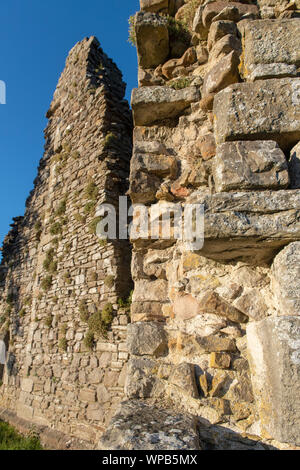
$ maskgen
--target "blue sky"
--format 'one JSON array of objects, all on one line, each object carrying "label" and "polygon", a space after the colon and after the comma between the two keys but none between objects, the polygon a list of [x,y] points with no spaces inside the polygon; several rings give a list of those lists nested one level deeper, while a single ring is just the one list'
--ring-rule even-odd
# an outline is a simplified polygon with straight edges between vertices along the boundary
[{"label": "blue sky", "polygon": [[7,105],[0,105],[0,156],[1,160],[0,181],[0,245],[8,230],[13,216],[24,215],[25,201],[33,185],[37,170],[38,162],[43,152],[43,131],[47,123],[45,114],[49,107],[59,76],[63,69],[68,52],[74,44],[87,36],[96,35],[103,49],[117,64],[123,73],[124,79],[127,84],[127,99],[130,99],[131,89],[137,86],[137,67],[136,50],[127,42],[128,34],[128,17],[139,9],[139,0],[9,0],[1,3],[0,14],[1,19],[0,38],[0,79],[6,83],[7,91]]}]

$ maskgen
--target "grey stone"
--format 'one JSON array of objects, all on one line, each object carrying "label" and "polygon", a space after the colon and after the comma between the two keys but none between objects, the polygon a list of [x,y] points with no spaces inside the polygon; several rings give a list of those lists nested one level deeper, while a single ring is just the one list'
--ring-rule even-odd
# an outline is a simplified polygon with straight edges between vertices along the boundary
[{"label": "grey stone", "polygon": [[132,93],[132,101],[131,99],[134,121],[136,126],[150,125],[158,121],[179,116],[190,104],[199,100],[200,96],[199,92],[196,87],[189,87],[179,90],[175,90],[169,87],[159,87],[154,86],[150,87],[143,87],[139,89],[134,89]]},{"label": "grey stone", "polygon": [[143,358],[134,358],[129,360],[128,364],[126,380],[125,385],[125,395],[130,398],[149,398],[155,395],[155,390],[157,386],[158,388],[160,383],[152,371],[155,371],[157,367],[155,361],[149,359]]},{"label": "grey stone", "polygon": [[132,323],[127,326],[127,341],[128,349],[129,353],[140,356],[146,355],[150,355],[158,357],[162,355],[166,352],[167,346],[167,339],[166,334],[163,327],[159,323],[153,322],[140,322],[136,323]]},{"label": "grey stone", "polygon": [[250,323],[247,328],[247,339],[254,396],[257,404],[261,422],[262,433],[280,442],[287,442],[296,445],[300,445],[300,396],[299,392],[300,378],[300,318],[292,316],[284,317],[270,317],[258,322]]},{"label": "grey stone", "polygon": [[242,30],[244,54],[242,72],[244,77],[247,78],[252,66],[259,64],[272,64],[277,63],[294,65],[298,67],[300,64],[300,31],[298,19],[279,19],[277,20],[262,20],[246,22]]},{"label": "grey stone", "polygon": [[216,65],[212,67],[212,68],[204,78],[203,89],[203,97],[204,97],[212,93],[216,93],[225,88],[229,85],[235,83],[239,81],[238,68],[239,58],[238,54],[234,50],[227,55],[218,61]]},{"label": "grey stone", "polygon": [[297,77],[297,69],[296,65],[290,65],[282,63],[273,63],[271,64],[262,64],[254,65],[249,67],[249,74],[247,77],[247,81],[253,82],[254,81],[264,79],[278,78],[291,77]]},{"label": "grey stone", "polygon": [[237,142],[227,142],[217,146],[216,157],[213,167],[213,174],[215,186],[217,192],[228,191],[236,189],[269,189],[286,188],[289,183],[289,178],[287,162],[284,154],[275,141],[239,141]]},{"label": "grey stone", "polygon": [[195,377],[195,369],[193,364],[181,363],[173,368],[173,370],[169,378],[169,382],[173,385],[175,385],[184,391],[188,395],[194,398],[198,398],[199,394],[197,388]]},{"label": "grey stone", "polygon": [[196,192],[187,199],[188,203],[204,204],[204,246],[199,253],[217,260],[244,259],[252,263],[269,262],[273,259],[278,250],[291,242],[300,240],[300,190],[279,190],[277,191],[254,191],[230,193],[219,193],[211,195],[206,193]]},{"label": "grey stone", "polygon": [[98,448],[102,450],[188,450],[195,450],[200,449],[196,427],[196,422],[195,418],[182,414],[175,414],[172,410],[164,409],[160,409],[153,405],[148,404],[140,400],[133,400],[121,403],[109,426],[99,442]]},{"label": "grey stone", "polygon": [[300,140],[300,78],[285,78],[260,81],[252,83],[242,83],[231,85],[217,94],[214,101],[215,129],[217,145],[226,141],[241,140],[275,140],[282,149],[288,149]]},{"label": "grey stone", "polygon": [[294,242],[285,247],[275,258],[272,266],[273,286],[274,294],[278,301],[279,307],[279,315],[300,315],[300,242]]},{"label": "grey stone", "polygon": [[159,65],[164,63],[169,54],[169,34],[168,30],[167,19],[157,14],[140,12],[135,16],[135,32],[139,66],[145,69],[155,68]]}]

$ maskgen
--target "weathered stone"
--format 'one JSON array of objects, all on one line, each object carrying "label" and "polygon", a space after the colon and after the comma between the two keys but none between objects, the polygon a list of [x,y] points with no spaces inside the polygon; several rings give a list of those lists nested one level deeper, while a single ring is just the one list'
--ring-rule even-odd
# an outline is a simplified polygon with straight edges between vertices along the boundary
[{"label": "weathered stone", "polygon": [[274,294],[278,301],[279,307],[279,315],[300,315],[300,242],[296,242],[290,244],[281,251],[275,258],[272,266],[273,282],[273,288]]},{"label": "weathered stone", "polygon": [[207,46],[209,51],[210,50],[216,42],[222,38],[227,35],[233,35],[233,36],[237,35],[237,28],[235,23],[231,21],[215,21],[211,26],[208,37],[208,41]]},{"label": "weathered stone", "polygon": [[208,291],[201,299],[199,303],[199,307],[198,311],[205,313],[211,313],[227,318],[232,321],[239,323],[243,323],[248,321],[248,317],[236,308],[230,304],[220,297],[217,293],[212,291]]},{"label": "weathered stone", "polygon": [[209,55],[209,60],[208,67],[209,71],[214,67],[215,67],[217,63],[227,55],[232,54],[230,53],[235,52],[237,64],[238,65],[240,53],[241,53],[241,43],[239,39],[235,36],[229,34],[224,36],[215,43],[212,48]]},{"label": "weathered stone", "polygon": [[187,394],[195,398],[199,396],[196,384],[195,375],[194,364],[182,363],[174,367],[169,379],[169,382],[173,385],[175,385],[183,390]]},{"label": "weathered stone", "polygon": [[146,173],[152,174],[159,177],[166,177],[175,178],[177,173],[177,163],[176,159],[172,156],[161,155],[145,154],[134,152],[133,157],[131,161],[131,168],[133,172],[142,171]]},{"label": "weathered stone", "polygon": [[157,14],[139,12],[135,18],[135,32],[139,66],[146,69],[154,68],[163,63],[169,54],[169,36],[167,24],[167,20],[163,17]]},{"label": "weathered stone", "polygon": [[293,316],[267,318],[259,322],[251,323],[247,328],[247,339],[250,358],[251,377],[255,399],[258,407],[263,433],[280,442],[289,442],[300,446],[300,400],[299,391],[300,369],[300,350],[299,346],[300,324],[300,317]]},{"label": "weathered stone", "polygon": [[290,188],[293,189],[299,189],[300,187],[300,141],[291,151],[290,156],[290,160],[289,158],[288,164],[290,179]]},{"label": "weathered stone", "polygon": [[204,78],[203,91],[203,97],[204,97],[212,93],[216,93],[230,85],[239,81],[238,68],[237,69],[239,60],[238,56],[234,50],[232,52],[220,60],[208,73]]},{"label": "weathered stone", "polygon": [[216,145],[214,135],[215,134],[211,133],[200,137],[199,138],[196,143],[196,144],[200,151],[201,155],[201,156],[204,160],[208,160],[214,156],[215,156],[216,152]]},{"label": "weathered stone", "polygon": [[125,393],[127,397],[132,398],[148,398],[152,396],[154,392],[155,388],[157,384],[157,379],[154,374],[157,367],[156,363],[152,360],[143,358],[133,358],[135,359],[130,359],[128,363],[127,374],[125,385]]},{"label": "weathered stone", "polygon": [[253,82],[255,83],[243,83],[232,85],[218,93],[214,101],[215,129],[217,143],[235,140],[276,140],[279,146],[284,149],[289,148],[300,139],[300,79],[285,78],[287,79],[275,79]]},{"label": "weathered stone", "polygon": [[211,389],[209,393],[210,396],[213,397],[222,398],[225,394],[229,386],[232,381],[232,377],[229,376],[228,373],[220,370],[221,371],[216,371],[213,376],[211,384]]},{"label": "weathered stone", "polygon": [[132,323],[128,325],[127,330],[127,341],[128,349],[129,353],[140,356],[146,355],[150,355],[158,357],[165,354],[167,347],[167,343],[166,334],[163,328],[159,323],[149,322],[143,322],[139,323]]},{"label": "weathered stone", "polygon": [[148,174],[142,171],[136,170],[132,170],[130,177],[130,185],[129,194],[133,203],[142,203],[142,204],[154,202],[156,199],[156,193],[159,188],[161,184],[161,180],[158,176]]},{"label": "weathered stone", "polygon": [[133,400],[124,402],[120,405],[107,430],[101,438],[98,448],[102,450],[187,450],[196,450],[200,448],[196,428],[196,420],[189,416],[181,414],[175,415],[172,410],[165,410],[157,408],[140,400]]},{"label": "weathered stone", "polygon": [[133,302],[140,301],[165,301],[167,298],[167,283],[164,279],[159,279],[152,281],[142,279],[135,282],[135,289],[133,297]]},{"label": "weathered stone", "polygon": [[260,293],[259,289],[250,289],[252,290],[240,296],[234,303],[235,307],[254,320],[260,320],[267,316],[267,307]]},{"label": "weathered stone", "polygon": [[168,9],[168,6],[169,0],[140,0],[140,6],[142,11],[154,12],[154,13],[158,12],[162,10]]},{"label": "weathered stone", "polygon": [[214,352],[210,354],[210,367],[220,369],[228,369],[230,366],[231,361],[231,357],[229,354],[221,352]]},{"label": "weathered stone", "polygon": [[229,351],[233,352],[236,351],[235,341],[228,337],[224,337],[216,335],[213,335],[205,337],[196,336],[195,341],[197,345],[202,352],[214,352]]},{"label": "weathered stone", "polygon": [[[300,65],[300,42],[299,19],[294,19],[286,20],[283,19],[279,20],[262,20],[246,22],[243,28],[243,47],[244,51],[242,73],[246,79],[251,72],[255,65],[262,64],[273,64],[277,63],[293,65],[297,67]],[[289,40],[292,36],[293,40]]]},{"label": "weathered stone", "polygon": [[96,391],[94,390],[88,389],[84,390],[84,389],[80,391],[79,396],[79,400],[83,401],[84,402],[95,402],[96,400]]},{"label": "weathered stone", "polygon": [[228,191],[236,189],[242,190],[249,189],[274,189],[287,187],[289,183],[289,178],[287,164],[284,154],[274,141],[239,141],[237,142],[227,142],[217,146],[216,157],[213,167],[213,174],[215,186],[217,192]]},{"label": "weathered stone", "polygon": [[31,393],[33,389],[33,380],[29,378],[23,378],[21,382],[21,387],[22,391],[26,392]]},{"label": "weathered stone", "polygon": [[200,192],[190,197],[187,202],[193,203],[204,204],[205,209],[204,216],[204,245],[199,254],[218,260],[245,259],[252,263],[269,262],[273,259],[279,248],[284,246],[293,241],[300,240],[300,226],[299,222],[300,208],[300,190],[280,190],[278,191],[260,191],[229,193],[219,193],[212,195],[203,194]]},{"label": "weathered stone", "polygon": [[249,66],[249,73],[246,80],[252,82],[256,80],[276,78],[295,77],[297,76],[297,69],[296,65],[291,65],[279,63],[272,64],[260,64],[252,66]]},{"label": "weathered stone", "polygon": [[132,93],[132,105],[134,121],[136,126],[149,125],[162,120],[176,117],[182,113],[193,102],[198,101],[199,97],[199,92],[196,87],[189,87],[179,90],[175,90],[169,87],[143,87],[140,89],[134,89]]},{"label": "weathered stone", "polygon": [[255,5],[242,4],[237,2],[218,1],[207,4],[204,9],[202,16],[202,22],[205,27],[209,27],[214,18],[218,16],[226,8],[222,19],[220,15],[219,19],[227,20],[231,20],[231,18],[235,21],[239,20],[244,16],[250,14],[254,16],[254,17],[258,17],[258,7]]}]

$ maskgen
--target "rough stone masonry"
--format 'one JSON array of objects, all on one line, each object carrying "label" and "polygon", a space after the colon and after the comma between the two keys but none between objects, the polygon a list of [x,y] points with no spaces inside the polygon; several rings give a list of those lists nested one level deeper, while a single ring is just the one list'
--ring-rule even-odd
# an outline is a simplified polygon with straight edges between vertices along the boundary
[{"label": "rough stone masonry", "polygon": [[[300,105],[299,51],[300,33],[300,1],[140,0],[141,10],[135,16],[130,36],[137,46],[139,87],[132,92],[133,142],[128,191],[133,202],[156,207],[164,214],[175,204],[204,204],[205,240],[202,250],[188,252],[181,240],[141,238],[132,240],[132,246],[115,242],[101,247],[94,234],[93,204],[125,193],[131,153],[131,122],[120,74],[92,37],[72,49],[48,114],[50,119],[46,134],[46,150],[24,218],[16,220],[4,244],[1,295],[2,334],[10,349],[0,392],[4,416],[11,416],[11,410],[21,419],[67,433],[70,438],[81,438],[81,445],[107,449],[254,449],[300,449],[300,264]],[[131,287],[131,276],[134,284],[129,320],[124,301]],[[131,255],[131,274],[127,271]]]},{"label": "rough stone masonry", "polygon": [[[132,273],[134,288],[127,342],[130,355],[125,390],[128,401],[123,402],[101,442],[105,448],[134,448],[138,428],[145,445],[155,448],[162,442],[169,448],[185,448],[182,438],[193,440],[195,425],[198,433],[197,449],[268,449],[300,448],[300,322],[299,318],[300,266],[300,182],[299,178],[300,102],[299,54],[300,28],[300,2],[242,1],[183,1],[141,1],[141,11],[135,17],[135,33],[139,64],[139,87],[131,93],[134,124],[134,142],[129,191],[133,202],[157,206],[163,215],[176,204],[200,203],[205,207],[205,241],[202,250],[189,252],[181,241],[145,238],[133,240]],[[167,430],[163,422],[155,423],[139,408],[144,403],[152,407],[151,417],[164,407],[172,417],[182,415],[194,418],[184,432]],[[124,428],[130,428],[132,433],[124,434]]]}]

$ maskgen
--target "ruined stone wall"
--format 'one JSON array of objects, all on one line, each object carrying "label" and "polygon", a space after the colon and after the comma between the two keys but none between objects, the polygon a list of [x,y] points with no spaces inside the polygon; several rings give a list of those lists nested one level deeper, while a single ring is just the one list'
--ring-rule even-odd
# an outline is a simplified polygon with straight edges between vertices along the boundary
[{"label": "ruined stone wall", "polygon": [[[116,416],[120,432],[114,431],[113,423],[103,442],[105,449],[117,444],[127,448],[142,440],[145,448],[185,448],[184,437],[195,445],[195,428],[199,433],[201,448],[222,449],[254,449],[295,447],[300,445],[299,360],[299,301],[300,205],[299,150],[300,129],[299,98],[300,35],[299,2],[254,2],[141,0],[141,11],[136,16],[132,38],[136,41],[139,61],[139,88],[133,90],[134,144],[130,178],[130,194],[133,202],[158,208],[164,215],[179,202],[183,208],[190,203],[204,204],[205,240],[202,250],[190,251],[184,242],[176,239],[146,239],[144,234],[133,240],[132,271],[134,290],[131,312],[132,323],[128,327],[128,344],[130,355],[126,385],[129,411],[132,406],[148,424],[148,432],[137,439],[138,429],[124,403]],[[163,407],[168,408],[167,417],[181,413],[194,417],[196,421],[174,432],[165,427]],[[154,428],[151,409],[162,413]],[[137,429],[124,437],[128,428]]]},{"label": "ruined stone wall", "polygon": [[61,431],[69,436],[95,443],[101,435],[123,394],[127,356],[126,329],[128,314],[126,303],[118,301],[128,297],[131,288],[130,261],[131,255],[128,242],[115,240],[101,241],[96,235],[96,226],[99,219],[96,215],[96,205],[105,202],[113,204],[117,207],[119,195],[124,195],[128,188],[129,163],[131,155],[132,125],[128,103],[124,100],[125,86],[119,69],[103,52],[96,38],[92,37],[80,42],[71,50],[47,115],[49,122],[45,131],[45,153],[40,163],[34,189],[27,200],[25,215],[15,219],[11,230],[4,242],[1,268],[0,334],[9,344],[8,357],[0,387],[0,406],[16,412],[18,417]]}]

